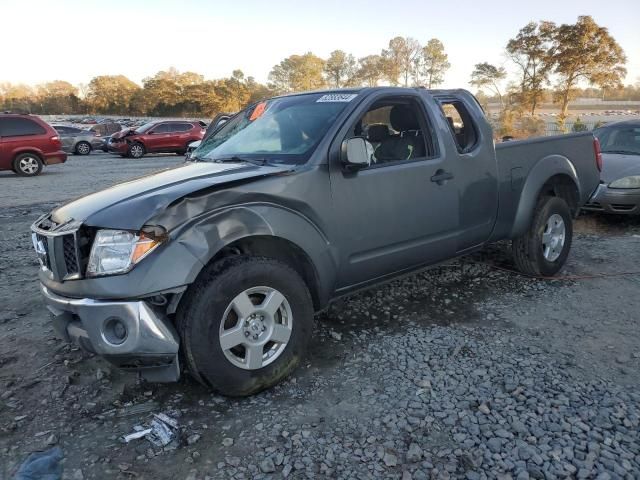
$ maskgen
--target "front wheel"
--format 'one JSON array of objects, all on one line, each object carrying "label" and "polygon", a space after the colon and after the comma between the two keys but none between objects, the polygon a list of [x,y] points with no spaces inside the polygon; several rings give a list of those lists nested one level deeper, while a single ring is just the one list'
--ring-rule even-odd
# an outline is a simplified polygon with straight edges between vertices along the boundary
[{"label": "front wheel", "polygon": [[137,142],[130,145],[127,153],[129,157],[136,159],[143,157],[145,153],[145,149],[143,145]]},{"label": "front wheel", "polygon": [[527,275],[538,276],[551,276],[557,273],[565,263],[571,247],[573,228],[571,211],[565,200],[558,197],[544,196],[538,202],[530,229],[523,236],[513,240],[512,247],[514,260],[519,270]]},{"label": "front wheel", "polygon": [[310,293],[304,281],[296,271],[279,261],[262,257],[239,256],[228,258],[210,266],[188,290],[177,313],[177,323],[188,368],[197,379],[224,395],[235,396],[251,395],[278,383],[294,370],[306,352],[313,325],[313,308]]}]

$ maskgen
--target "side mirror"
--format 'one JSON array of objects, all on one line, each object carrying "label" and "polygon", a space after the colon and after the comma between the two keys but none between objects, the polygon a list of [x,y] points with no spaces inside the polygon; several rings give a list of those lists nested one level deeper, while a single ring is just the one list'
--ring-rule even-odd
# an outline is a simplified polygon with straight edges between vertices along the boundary
[{"label": "side mirror", "polygon": [[342,144],[341,160],[346,170],[355,171],[369,166],[371,159],[367,143],[364,138],[358,137],[346,139]]}]

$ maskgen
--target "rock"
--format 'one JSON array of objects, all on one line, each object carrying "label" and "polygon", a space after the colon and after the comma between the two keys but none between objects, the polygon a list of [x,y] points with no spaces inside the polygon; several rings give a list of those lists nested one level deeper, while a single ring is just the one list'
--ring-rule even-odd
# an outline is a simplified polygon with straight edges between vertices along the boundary
[{"label": "rock", "polygon": [[234,439],[229,437],[225,437],[222,441],[222,445],[225,447],[229,447],[233,445],[234,443]]},{"label": "rock", "polygon": [[420,448],[418,444],[414,443],[411,443],[407,452],[406,456],[406,460],[411,463],[419,462],[422,458],[423,453],[421,448]]},{"label": "rock", "polygon": [[330,336],[334,339],[338,341],[340,341],[342,340],[342,336],[340,333],[333,331],[335,330],[330,330]]},{"label": "rock", "polygon": [[272,459],[270,458],[266,458],[266,459],[259,463],[260,470],[264,473],[272,473],[276,471],[275,465]]},{"label": "rock", "polygon": [[187,439],[187,444],[189,445],[193,445],[199,441],[201,437],[201,435],[199,434],[191,434]]},{"label": "rock", "polygon": [[478,408],[478,412],[479,411],[485,415],[489,415],[490,414],[490,410],[486,403],[482,403]]},{"label": "rock", "polygon": [[58,443],[58,439],[56,435],[55,434],[51,434],[48,438],[47,436],[46,443],[48,445],[55,445]]},{"label": "rock", "polygon": [[501,451],[503,442],[502,439],[495,437],[491,437],[487,442],[487,446],[491,452],[495,453],[499,453]]},{"label": "rock", "polygon": [[385,453],[383,460],[384,464],[388,467],[395,467],[397,464],[397,457],[394,455],[390,453]]}]

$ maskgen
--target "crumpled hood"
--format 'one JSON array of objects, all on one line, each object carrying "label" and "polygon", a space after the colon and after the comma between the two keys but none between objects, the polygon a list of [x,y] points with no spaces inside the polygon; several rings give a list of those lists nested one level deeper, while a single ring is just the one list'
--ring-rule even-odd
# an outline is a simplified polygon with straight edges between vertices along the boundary
[{"label": "crumpled hood", "polygon": [[112,139],[119,139],[125,137],[125,136],[134,135],[136,134],[135,129],[136,128],[125,128],[111,135]]},{"label": "crumpled hood", "polygon": [[603,153],[603,168],[601,174],[601,179],[607,184],[621,178],[634,175],[640,175],[640,155],[631,155],[607,153]]},{"label": "crumpled hood", "polygon": [[292,166],[258,166],[246,163],[223,163],[197,162],[162,171],[152,175],[121,183],[106,189],[80,198],[55,209],[52,213],[52,220],[57,223],[64,223],[71,220],[80,221],[89,226],[130,230],[138,230],[152,217],[162,212],[173,202],[192,193],[234,182],[274,175],[290,171]]}]

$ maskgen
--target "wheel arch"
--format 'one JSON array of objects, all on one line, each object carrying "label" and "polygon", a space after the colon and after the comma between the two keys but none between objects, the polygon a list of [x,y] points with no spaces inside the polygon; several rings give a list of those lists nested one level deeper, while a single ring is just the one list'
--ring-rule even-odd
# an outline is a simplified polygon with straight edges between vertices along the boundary
[{"label": "wheel arch", "polygon": [[560,197],[566,201],[574,217],[578,214],[581,195],[580,185],[574,165],[565,157],[558,155],[551,155],[538,162],[530,171],[521,193],[511,232],[509,236],[513,238],[523,235],[528,229],[531,223],[539,198],[546,195]]},{"label": "wheel arch", "polygon": [[194,224],[183,227],[184,231],[177,240],[201,262],[202,268],[194,270],[194,275],[187,283],[192,283],[206,266],[232,255],[252,255],[273,258],[281,261],[297,271],[305,281],[310,291],[316,312],[322,309],[328,304],[334,286],[337,267],[328,242],[319,229],[307,218],[297,212],[275,205],[245,205],[229,209],[201,220]]}]

